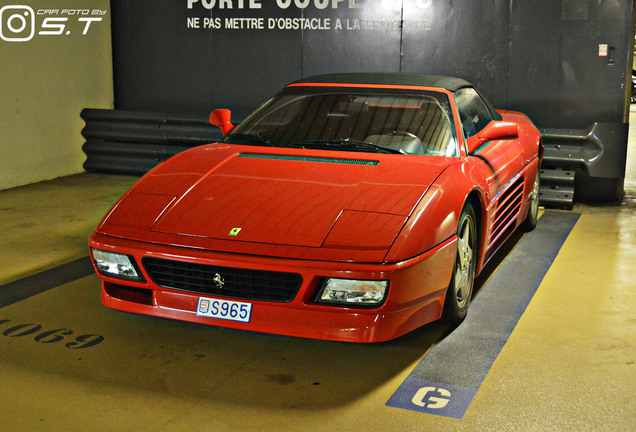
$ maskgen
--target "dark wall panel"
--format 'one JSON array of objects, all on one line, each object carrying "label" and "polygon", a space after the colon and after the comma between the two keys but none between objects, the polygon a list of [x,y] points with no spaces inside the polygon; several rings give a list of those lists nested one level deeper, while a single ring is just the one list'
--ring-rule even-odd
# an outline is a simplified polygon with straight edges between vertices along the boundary
[{"label": "dark wall panel", "polygon": [[[621,122],[623,117],[625,88],[631,66],[628,62],[633,43],[629,38],[632,12],[630,1],[540,0],[531,2],[513,2],[510,37],[510,64],[507,105],[512,108],[532,113],[537,124],[549,128],[584,128],[595,122]],[[599,45],[607,45],[609,49],[613,48],[614,62],[610,62],[610,56],[599,56]]]},{"label": "dark wall panel", "polygon": [[[288,82],[297,79],[301,75],[302,33],[276,29],[268,30],[239,29],[198,30],[194,33],[208,34],[209,48],[204,54],[212,59],[212,69],[208,80],[200,85],[212,89],[212,97],[207,102],[208,111],[213,108],[226,107],[232,108],[237,118],[243,118],[281,87],[281,82]],[[301,12],[293,8],[281,11],[273,2],[262,2],[262,10],[212,10],[212,19],[218,19],[225,25],[225,18],[254,18],[275,16],[279,18],[300,18]],[[267,19],[263,23],[267,27]],[[190,34],[192,30],[184,32]],[[186,27],[183,23],[182,30]]]},{"label": "dark wall panel", "polygon": [[[366,3],[361,9],[334,9],[318,10],[314,8],[306,8],[305,17],[310,18],[330,18],[331,30],[305,32],[303,40],[303,75],[308,75],[335,72],[400,72],[401,60],[401,46],[402,30],[400,25],[402,12],[400,7],[380,1]],[[339,22],[342,28],[337,28]]]},{"label": "dark wall panel", "polygon": [[[301,12],[294,8],[280,10],[274,2],[263,2],[262,9],[253,10],[186,8],[186,2],[159,2],[148,0],[124,1],[112,0],[113,26],[115,93],[116,108],[124,110],[199,114],[208,112],[215,107],[232,107],[239,117],[246,115],[285,83],[301,77],[302,31],[231,29],[225,28],[225,18],[250,18],[268,16],[283,18],[301,17]],[[187,28],[189,18],[199,18],[200,29]],[[206,17],[211,24],[221,22],[223,29],[203,28]]]},{"label": "dark wall panel", "polygon": [[[458,76],[474,83],[499,107],[525,110],[541,127],[584,128],[596,121],[621,121],[630,46],[631,1],[618,0],[541,0],[533,1],[487,0],[212,0],[190,1],[112,0],[116,105],[119,109],[195,113],[209,111],[211,107],[227,106],[244,115],[287,82],[316,73],[370,71],[446,74]],[[330,20],[330,29],[270,27],[270,18],[279,23],[284,19]],[[229,28],[226,19],[261,18],[265,28]],[[601,43],[613,48],[614,64],[608,65],[608,58],[597,55]],[[188,20],[199,19],[199,28],[189,28]],[[203,28],[204,19],[216,23],[216,28]]]},{"label": "dark wall panel", "polygon": [[508,82],[508,41],[510,10],[509,1],[501,0],[458,0],[454,1],[428,2],[429,8],[418,7],[414,2],[406,2],[404,14],[406,19],[404,28],[402,70],[408,73],[425,73],[458,76],[474,84],[498,107],[506,107],[506,89]]},{"label": "dark wall panel", "polygon": [[207,110],[208,106],[205,102],[212,99],[212,86],[206,83],[209,79],[215,59],[210,54],[210,35],[202,32],[184,34],[182,30],[186,21],[186,9],[175,2],[127,1],[112,1],[112,20],[115,96],[116,108],[122,108],[141,111],[192,112]]},{"label": "dark wall panel", "polygon": [[[579,181],[587,176],[606,180],[603,195],[613,200],[621,196],[625,165],[627,126],[625,115],[633,39],[631,28],[634,0],[175,0],[158,2],[150,0],[111,0],[115,91],[115,103],[117,110],[192,115],[204,119],[212,108],[231,108],[234,120],[241,119],[288,82],[310,75],[331,72],[393,72],[454,75],[473,83],[499,108],[517,110],[527,113],[542,131],[546,144],[545,169],[558,170],[545,177],[557,177],[564,170],[578,173],[576,183],[590,190],[597,181]],[[610,131],[601,142],[587,135],[594,130]]]}]

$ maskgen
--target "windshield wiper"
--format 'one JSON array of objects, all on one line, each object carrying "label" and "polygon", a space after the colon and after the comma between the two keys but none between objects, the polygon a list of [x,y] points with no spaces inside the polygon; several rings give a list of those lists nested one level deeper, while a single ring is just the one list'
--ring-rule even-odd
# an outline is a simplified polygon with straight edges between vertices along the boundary
[{"label": "windshield wiper", "polygon": [[371,151],[381,153],[406,154],[400,150],[380,146],[364,141],[356,140],[349,138],[343,138],[339,139],[334,139],[330,140],[326,139],[297,142],[293,145],[303,148],[320,149],[334,149],[348,151],[355,151],[366,152]]}]

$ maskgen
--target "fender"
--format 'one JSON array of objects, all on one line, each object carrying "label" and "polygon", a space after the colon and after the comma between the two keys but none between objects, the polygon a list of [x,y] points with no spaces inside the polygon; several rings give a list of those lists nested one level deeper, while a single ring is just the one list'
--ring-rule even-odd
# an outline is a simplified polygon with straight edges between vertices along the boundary
[{"label": "fender", "polygon": [[[470,194],[476,192],[480,197],[480,202],[484,202],[485,179],[482,172],[471,163],[470,158],[464,158],[459,159],[442,172],[432,185],[428,189],[405,224],[386,256],[385,262],[399,262],[417,256],[456,235],[459,216],[464,205]],[[471,180],[477,176],[480,185],[476,188]],[[479,207],[476,212],[481,214],[483,210]]]}]

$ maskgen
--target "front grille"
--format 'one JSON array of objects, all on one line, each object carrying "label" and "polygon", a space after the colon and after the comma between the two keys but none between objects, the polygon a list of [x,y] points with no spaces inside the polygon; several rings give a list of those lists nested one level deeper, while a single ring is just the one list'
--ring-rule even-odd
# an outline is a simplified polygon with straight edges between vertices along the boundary
[{"label": "front grille", "polygon": [[283,302],[289,302],[295,297],[302,283],[302,278],[301,274],[224,267],[170,260],[146,257],[142,261],[143,266],[153,282],[162,287],[216,296],[253,300]]}]

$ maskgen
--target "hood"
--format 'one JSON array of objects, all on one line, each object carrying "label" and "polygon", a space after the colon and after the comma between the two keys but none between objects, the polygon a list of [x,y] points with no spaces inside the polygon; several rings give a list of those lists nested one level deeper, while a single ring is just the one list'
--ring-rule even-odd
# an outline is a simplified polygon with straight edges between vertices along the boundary
[{"label": "hood", "polygon": [[[117,226],[193,238],[206,238],[237,242],[317,248],[323,247],[388,249],[426,190],[450,162],[446,158],[343,152],[267,148],[227,145],[219,145],[190,150],[185,156],[168,161],[145,177],[124,197],[106,220],[102,230],[115,232]],[[369,232],[377,234],[370,239]]]}]

